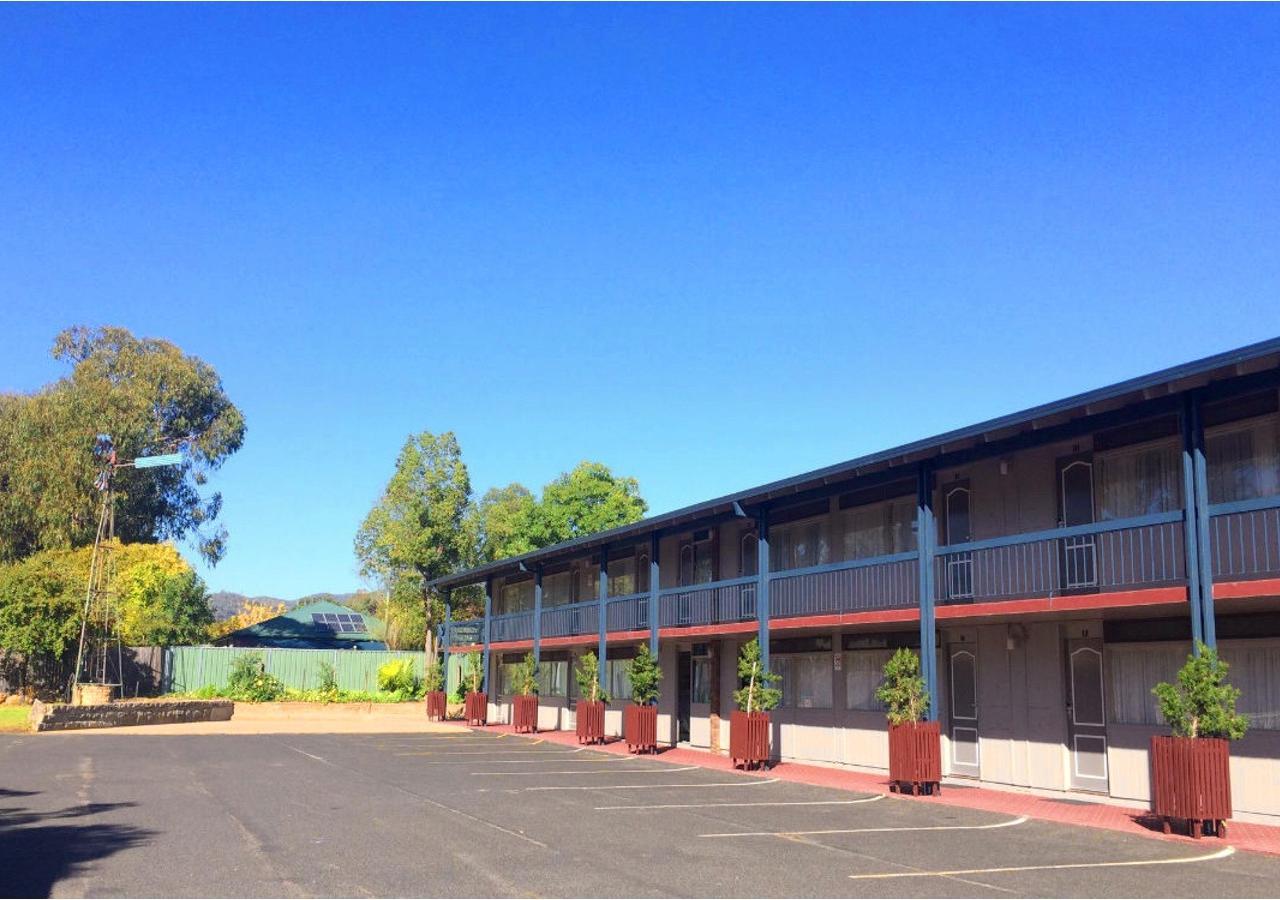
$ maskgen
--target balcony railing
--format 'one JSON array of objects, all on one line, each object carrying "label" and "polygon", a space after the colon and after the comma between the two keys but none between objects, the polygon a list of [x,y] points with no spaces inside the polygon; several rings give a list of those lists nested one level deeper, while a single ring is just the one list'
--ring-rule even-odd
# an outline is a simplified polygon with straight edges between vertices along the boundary
[{"label": "balcony railing", "polygon": [[647,630],[649,626],[649,595],[645,593],[608,598],[606,609],[606,627],[609,632]]},{"label": "balcony railing", "polygon": [[786,570],[770,573],[770,618],[782,618],[806,615],[826,615],[917,606],[919,593],[918,553],[911,551],[902,553],[842,562],[796,570]]},{"label": "balcony railing", "polygon": [[758,580],[754,575],[698,585],[664,589],[659,592],[659,627],[682,627],[736,622],[754,619],[756,615],[756,587]]},{"label": "balcony railing", "polygon": [[598,633],[598,603],[594,600],[548,607],[542,609],[541,632],[542,637],[556,637]]},{"label": "balcony railing", "polygon": [[1212,558],[1212,569],[1215,580],[1245,580],[1280,576],[1280,496],[1210,506],[1210,546]]},{"label": "balcony railing", "polygon": [[939,547],[935,561],[935,599],[940,602],[978,602],[1167,586],[1185,583],[1184,512],[1177,511]]},{"label": "balcony railing", "polygon": [[532,639],[533,634],[534,612],[529,610],[494,616],[491,621],[491,627],[490,638],[491,642],[500,642]]}]

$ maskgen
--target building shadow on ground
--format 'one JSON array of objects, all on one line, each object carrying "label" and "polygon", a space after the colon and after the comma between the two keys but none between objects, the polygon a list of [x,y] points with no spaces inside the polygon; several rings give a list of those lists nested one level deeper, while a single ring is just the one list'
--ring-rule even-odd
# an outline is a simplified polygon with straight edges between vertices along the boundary
[{"label": "building shadow on ground", "polygon": [[[49,897],[58,882],[75,875],[87,864],[149,841],[156,832],[130,825],[83,821],[122,808],[133,807],[134,803],[98,803],[80,805],[49,811],[10,806],[0,807],[0,897]],[[33,796],[36,792],[0,789],[0,798]]]}]

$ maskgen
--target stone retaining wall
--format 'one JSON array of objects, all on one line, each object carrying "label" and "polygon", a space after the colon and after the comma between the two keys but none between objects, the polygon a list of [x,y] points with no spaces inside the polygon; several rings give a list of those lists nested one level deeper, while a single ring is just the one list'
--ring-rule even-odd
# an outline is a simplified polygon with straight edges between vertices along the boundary
[{"label": "stone retaining wall", "polygon": [[230,700],[180,700],[176,701],[126,702],[92,705],[48,704],[38,701],[33,706],[30,720],[33,731],[64,730],[231,720],[235,706]]}]

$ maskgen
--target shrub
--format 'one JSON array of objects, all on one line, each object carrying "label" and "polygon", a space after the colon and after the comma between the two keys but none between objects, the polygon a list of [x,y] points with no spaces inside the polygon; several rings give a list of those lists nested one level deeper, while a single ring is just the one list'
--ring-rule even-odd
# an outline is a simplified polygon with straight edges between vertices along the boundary
[{"label": "shrub", "polygon": [[515,693],[520,696],[530,696],[538,694],[538,681],[539,667],[532,652],[528,652],[521,662],[517,664],[513,672],[512,682]]},{"label": "shrub", "polygon": [[781,676],[764,668],[758,639],[754,639],[741,648],[738,663],[738,675],[743,686],[734,692],[734,700],[740,710],[747,713],[772,710],[781,702],[782,691],[773,685],[781,680]]},{"label": "shrub", "polygon": [[579,658],[574,674],[582,699],[594,702],[599,701],[608,702],[608,695],[601,689],[599,663],[595,652],[588,652]]},{"label": "shrub", "polygon": [[640,644],[636,655],[628,667],[628,674],[633,702],[639,705],[648,705],[658,701],[662,674],[657,661],[650,651],[648,643]]},{"label": "shrub", "polygon": [[340,699],[341,691],[338,685],[334,666],[326,660],[319,663],[320,683],[317,692],[324,702],[334,702]]},{"label": "shrub", "polygon": [[1249,724],[1248,717],[1235,711],[1240,691],[1226,682],[1229,666],[1218,657],[1216,651],[1200,642],[1197,654],[1190,655],[1178,674],[1176,685],[1165,682],[1157,684],[1152,692],[1157,698],[1160,713],[1176,736],[1193,738],[1204,737],[1237,740],[1244,736]]},{"label": "shrub", "polygon": [[422,678],[422,689],[427,693],[440,691],[444,689],[444,675],[443,668],[440,662],[434,660],[424,665],[424,672]]},{"label": "shrub", "polygon": [[232,662],[226,692],[231,699],[250,702],[268,702],[280,699],[285,694],[285,688],[281,680],[267,673],[262,655],[257,653],[251,653],[236,657]]},{"label": "shrub", "polygon": [[882,682],[875,692],[876,698],[887,706],[887,719],[894,725],[918,722],[928,713],[930,701],[921,672],[920,659],[917,653],[907,648],[899,648],[884,665]]},{"label": "shrub", "polygon": [[484,663],[483,654],[479,651],[472,651],[467,654],[465,667],[466,671],[465,679],[470,693],[480,693],[484,685]]},{"label": "shrub", "polygon": [[379,690],[397,696],[402,699],[415,697],[419,692],[422,683],[414,671],[412,660],[405,658],[392,660],[379,667],[377,675]]}]

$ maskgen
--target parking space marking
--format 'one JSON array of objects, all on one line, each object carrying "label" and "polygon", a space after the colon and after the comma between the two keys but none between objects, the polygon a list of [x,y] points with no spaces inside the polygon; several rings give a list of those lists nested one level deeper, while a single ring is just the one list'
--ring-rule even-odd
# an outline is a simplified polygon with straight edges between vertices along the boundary
[{"label": "parking space marking", "polygon": [[771,837],[791,838],[789,837],[847,834],[904,832],[955,831],[991,830],[1016,826],[1028,822],[1029,816],[1021,816],[1004,822],[982,825],[952,825],[883,827],[844,829],[802,830],[709,833],[698,835],[703,838]]},{"label": "parking space marking", "polygon": [[595,811],[683,809],[734,807],[775,807],[798,806],[835,806],[854,805],[879,801],[885,799],[884,795],[878,794],[862,798],[850,800],[784,801],[756,801],[637,805],[622,805],[594,807]]},{"label": "parking space marking", "polygon": [[539,763],[552,763],[562,765],[572,763],[585,765],[590,764],[621,763],[628,762],[626,758],[608,757],[603,758],[593,757],[584,757],[566,758],[558,755],[544,760],[524,759],[519,758],[436,760],[429,760],[416,764],[420,766],[452,766],[484,764],[489,765],[521,765]]},{"label": "parking space marking", "polygon": [[523,788],[518,790],[525,791],[589,790],[632,790],[655,789],[682,789],[728,787],[742,787],[764,785],[779,782],[780,778],[770,778],[742,782],[675,784],[605,785],[540,786]]},{"label": "parking space marking", "polygon": [[538,751],[497,749],[491,750],[433,750],[411,751],[399,751],[393,754],[399,756],[467,756],[499,754],[503,755],[533,757],[539,756],[560,757],[578,754],[588,749],[584,747],[571,750],[547,749]]},{"label": "parking space marking", "polygon": [[1161,865],[1186,864],[1212,861],[1229,857],[1235,853],[1235,847],[1229,846],[1213,853],[1192,857],[1121,861],[1053,864],[926,871],[916,871],[858,874],[847,876],[855,880],[918,877],[952,877],[970,875],[1095,868],[1137,867]]},{"label": "parking space marking", "polygon": [[[532,771],[525,772],[491,771],[470,772],[471,776],[513,776],[558,775],[611,775],[616,773],[607,770],[601,771],[584,770]],[[632,769],[624,770],[625,774],[661,773],[665,774],[693,770],[701,767],[691,765],[689,766],[647,769]]]}]

